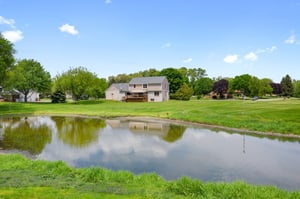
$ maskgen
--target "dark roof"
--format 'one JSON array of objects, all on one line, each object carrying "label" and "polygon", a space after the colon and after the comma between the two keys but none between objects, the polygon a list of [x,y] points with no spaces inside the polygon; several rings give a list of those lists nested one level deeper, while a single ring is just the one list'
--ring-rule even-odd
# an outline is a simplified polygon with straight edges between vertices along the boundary
[{"label": "dark roof", "polygon": [[165,76],[155,76],[153,77],[142,77],[134,78],[128,83],[131,84],[155,84],[159,83],[159,84],[163,82],[166,78]]},{"label": "dark roof", "polygon": [[128,92],[129,90],[129,84],[127,83],[115,83],[110,86],[112,86],[116,87],[118,90]]}]

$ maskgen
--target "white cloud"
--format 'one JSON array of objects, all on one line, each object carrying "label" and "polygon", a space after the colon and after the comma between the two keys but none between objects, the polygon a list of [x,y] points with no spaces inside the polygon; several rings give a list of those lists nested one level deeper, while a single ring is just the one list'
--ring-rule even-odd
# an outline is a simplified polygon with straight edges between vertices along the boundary
[{"label": "white cloud", "polygon": [[164,44],[163,43],[162,48],[169,48],[173,45],[169,42]]},{"label": "white cloud", "polygon": [[19,30],[15,30],[11,31],[6,31],[2,33],[4,38],[5,38],[11,42],[14,43],[23,39],[23,33]]},{"label": "white cloud", "polygon": [[192,62],[193,59],[192,58],[188,58],[182,61],[185,63],[189,63]]},{"label": "white cloud", "polygon": [[271,53],[275,51],[276,49],[277,51],[277,47],[276,46],[272,46],[271,48],[260,49],[256,50],[255,54],[256,52],[256,54],[267,53]]},{"label": "white cloud", "polygon": [[112,0],[105,0],[105,4],[111,4],[112,2]]},{"label": "white cloud", "polygon": [[236,63],[238,60],[238,55],[236,54],[232,54],[234,55],[228,55],[224,58],[224,62],[229,63]]},{"label": "white cloud", "polygon": [[257,56],[254,52],[251,52],[247,54],[243,57],[247,60],[252,61],[256,61],[258,57]]},{"label": "white cloud", "polygon": [[284,43],[289,44],[296,44],[296,38],[294,34],[292,35],[284,41],[286,42]]},{"label": "white cloud", "polygon": [[65,32],[73,35],[77,35],[79,33],[78,30],[76,30],[75,26],[69,25],[70,24],[65,24],[60,27],[59,28],[61,32]]},{"label": "white cloud", "polygon": [[15,25],[15,23],[14,19],[7,19],[1,16],[0,17],[0,24],[4,24],[8,25],[12,28],[15,28],[14,23]]}]

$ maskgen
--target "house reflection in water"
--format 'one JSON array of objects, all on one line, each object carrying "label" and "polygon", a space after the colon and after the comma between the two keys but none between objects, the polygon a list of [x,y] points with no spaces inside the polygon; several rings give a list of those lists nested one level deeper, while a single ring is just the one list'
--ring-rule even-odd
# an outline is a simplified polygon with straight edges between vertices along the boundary
[{"label": "house reflection in water", "polygon": [[156,136],[167,142],[174,142],[181,139],[186,129],[186,127],[184,126],[178,125],[162,122],[156,122],[138,121],[134,121],[110,120],[106,120],[106,123],[112,128],[120,128],[125,129],[123,128],[129,129],[132,133],[142,135],[152,136]]}]

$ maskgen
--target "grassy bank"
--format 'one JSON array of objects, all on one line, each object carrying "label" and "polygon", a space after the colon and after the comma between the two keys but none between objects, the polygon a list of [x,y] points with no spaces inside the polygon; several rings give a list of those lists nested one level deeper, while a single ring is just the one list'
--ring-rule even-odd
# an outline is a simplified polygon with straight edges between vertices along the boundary
[{"label": "grassy bank", "polygon": [[128,116],[147,116],[174,119],[228,127],[234,128],[245,129],[254,131],[269,132],[300,135],[300,99],[276,99],[274,100],[262,100],[254,101],[248,100],[244,101],[240,100],[231,100],[215,101],[211,100],[177,101],[170,101],[162,103],[128,103],[107,101],[103,100],[97,101],[83,101],[76,103],[59,104],[43,103],[0,103],[0,115],[21,114],[36,114],[67,115],[71,114],[100,116],[103,117]]},{"label": "grassy bank", "polygon": [[64,163],[60,161],[56,162],[50,162],[39,160],[30,160],[20,155],[0,155],[0,198],[97,198],[286,198],[300,198],[300,192],[293,191],[286,191],[270,186],[254,186],[239,181],[231,183],[204,183],[198,180],[194,180],[184,177],[174,181],[167,181],[155,174],[147,174],[135,175],[127,171],[113,171],[101,168],[92,168],[76,169],[69,167]]}]

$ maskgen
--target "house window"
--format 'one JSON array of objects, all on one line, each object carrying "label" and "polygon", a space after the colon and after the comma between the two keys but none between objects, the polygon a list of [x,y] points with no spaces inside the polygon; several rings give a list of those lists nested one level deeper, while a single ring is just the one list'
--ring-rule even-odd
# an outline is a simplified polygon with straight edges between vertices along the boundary
[{"label": "house window", "polygon": [[159,92],[157,91],[155,91],[154,94],[154,96],[159,96]]},{"label": "house window", "polygon": [[147,88],[147,84],[143,84],[143,88]]},{"label": "house window", "polygon": [[136,88],[136,85],[134,83],[133,87]]}]

